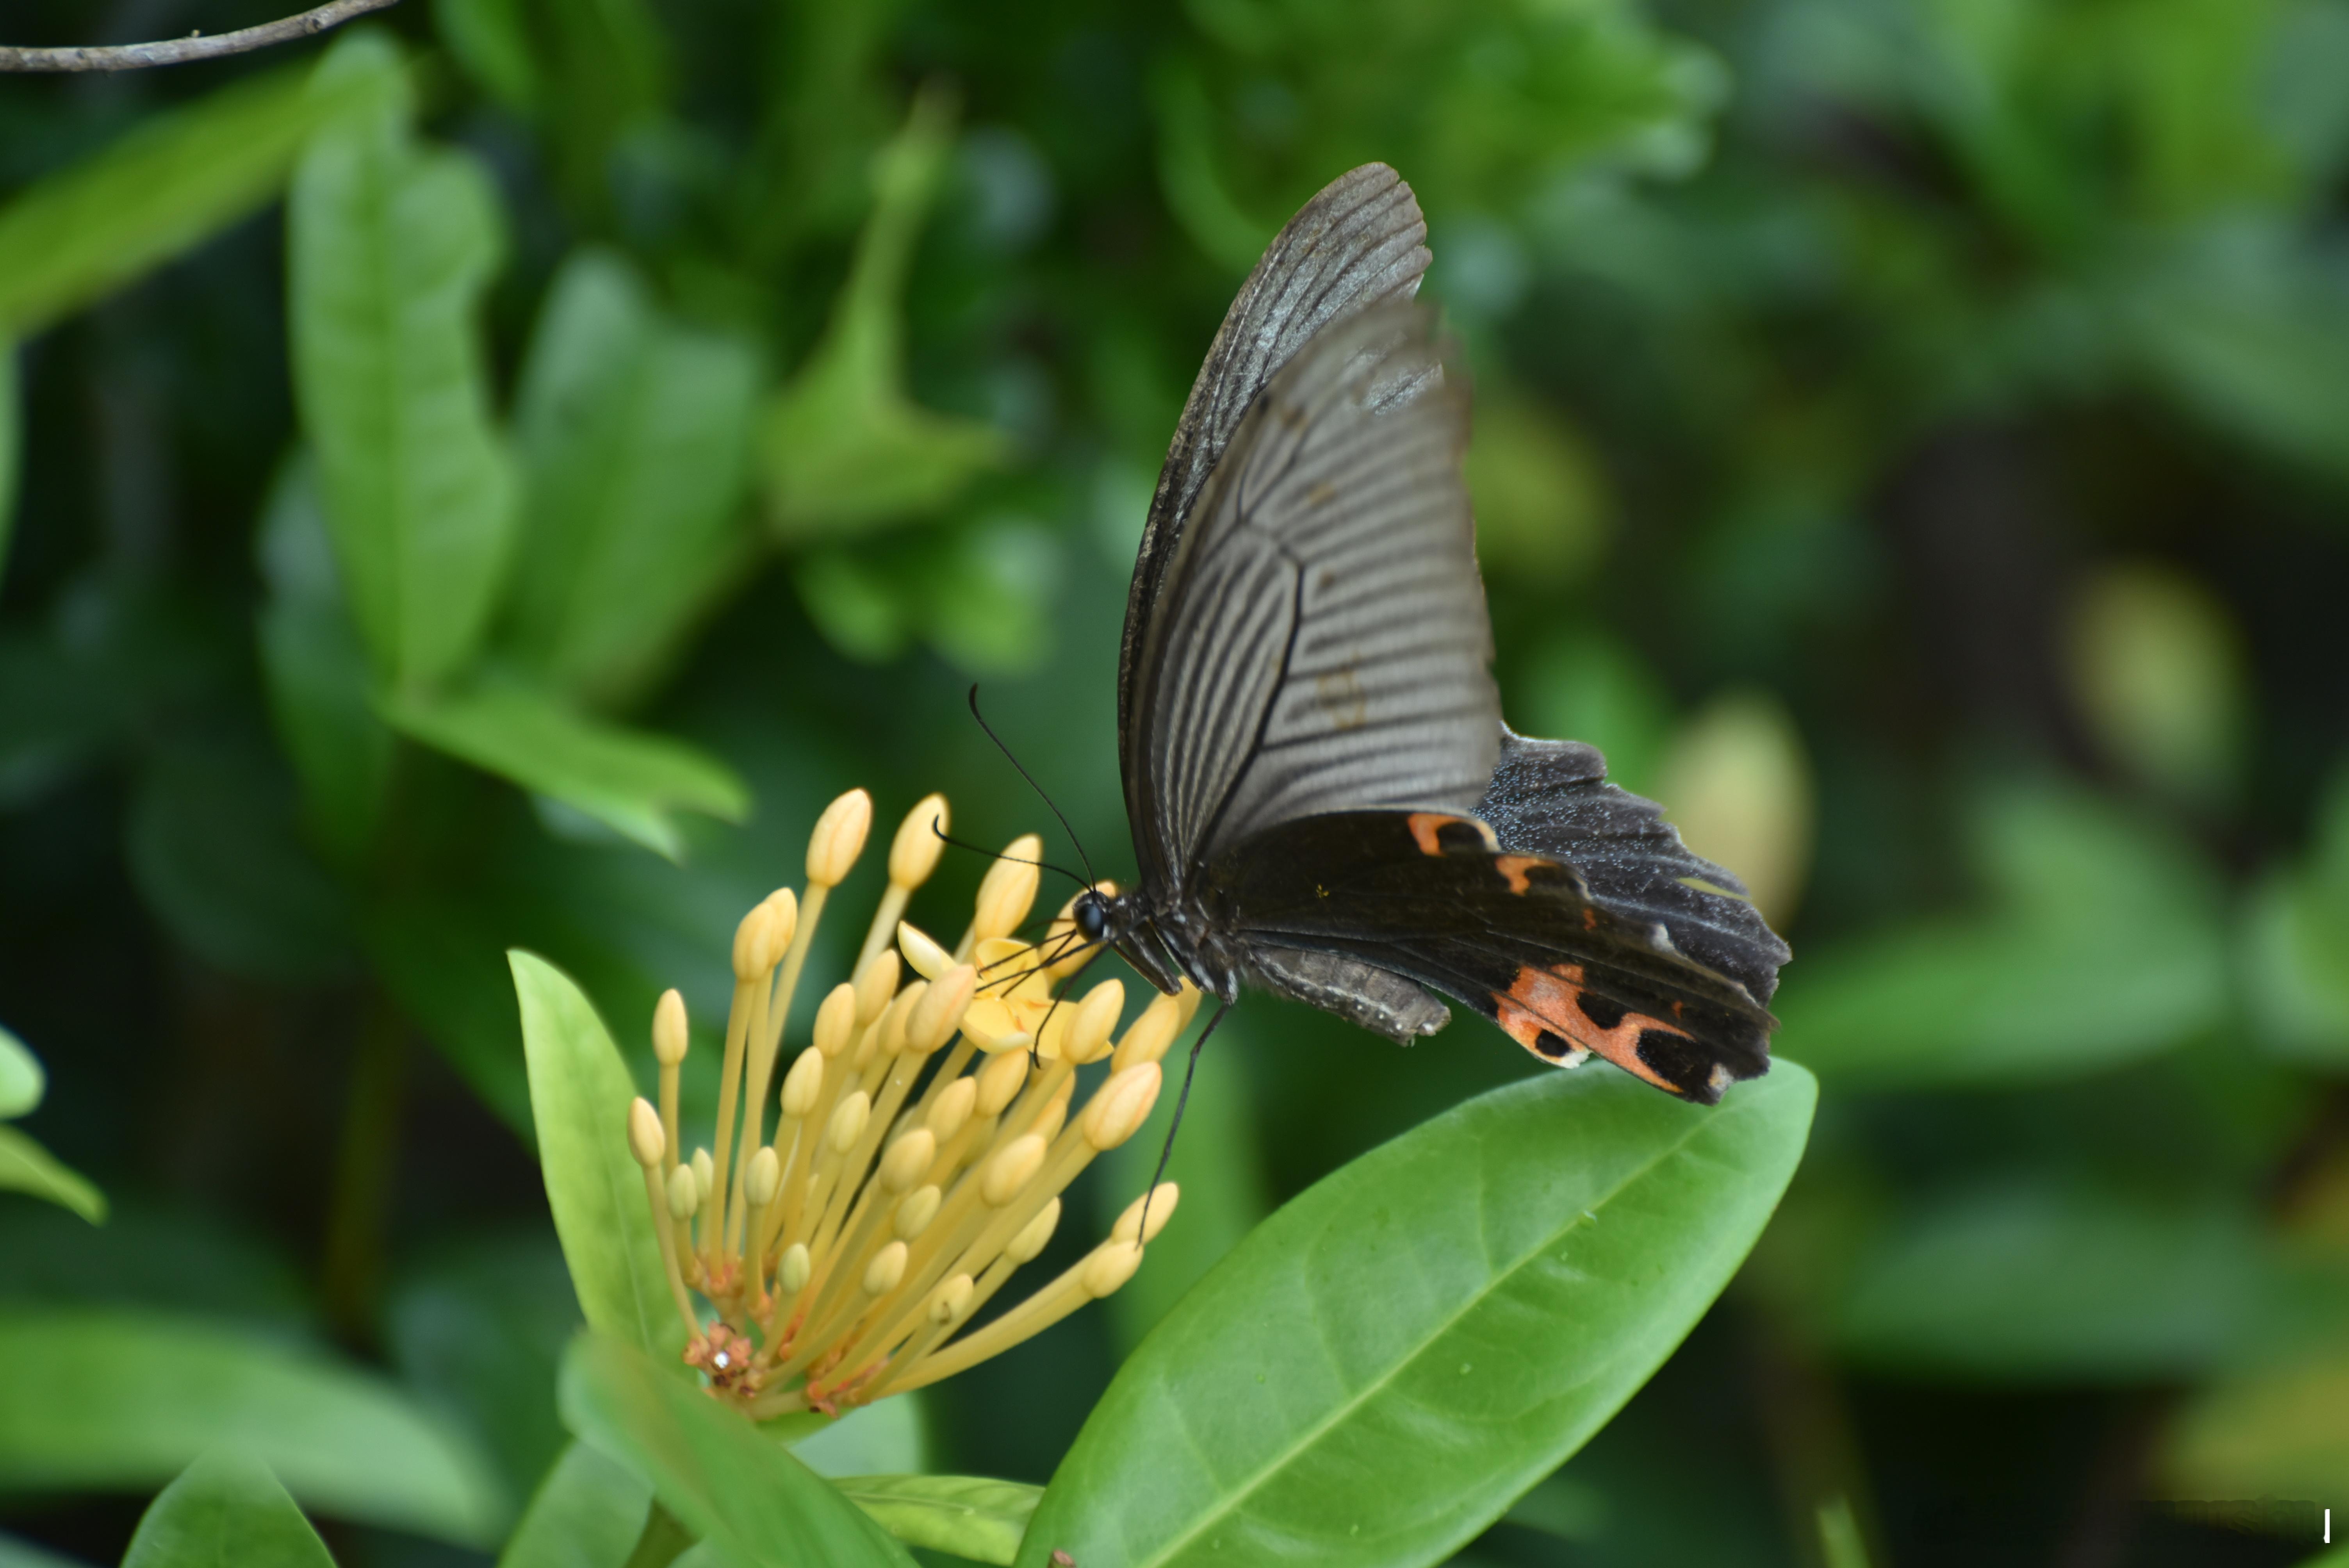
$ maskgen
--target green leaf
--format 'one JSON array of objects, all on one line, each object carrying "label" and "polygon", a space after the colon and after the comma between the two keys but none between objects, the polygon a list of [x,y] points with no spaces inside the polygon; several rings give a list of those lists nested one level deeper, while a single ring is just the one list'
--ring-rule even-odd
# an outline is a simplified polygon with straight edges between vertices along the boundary
[{"label": "green leaf", "polygon": [[[344,587],[379,677],[414,688],[450,677],[471,661],[497,607],[518,526],[518,488],[512,463],[492,422],[484,355],[473,316],[502,249],[501,213],[488,175],[470,155],[414,146],[404,104],[389,103],[346,117],[314,139],[295,173],[289,205],[289,312],[296,402],[317,466]],[[393,46],[380,37],[357,34],[340,41],[321,68],[321,80],[387,68]]]},{"label": "green leaf", "polygon": [[105,295],[233,224],[275,196],[305,139],[326,119],[390,95],[397,61],[380,51],[366,59],[367,69],[316,75],[307,67],[277,70],[224,88],[188,106],[143,119],[111,146],[26,190],[0,213],[0,337],[24,337]]},{"label": "green leaf", "polygon": [[229,1450],[266,1463],[306,1506],[324,1513],[478,1547],[496,1540],[509,1512],[483,1456],[383,1380],[315,1353],[185,1316],[83,1306],[66,1311],[0,1310],[0,1485],[21,1489],[124,1491],[158,1485],[208,1451]]},{"label": "green leaf", "polygon": [[105,1222],[107,1200],[95,1185],[55,1159],[39,1143],[15,1128],[0,1126],[0,1191],[24,1191],[68,1209],[94,1225]]},{"label": "green leaf", "polygon": [[1966,1195],[1900,1219],[1878,1250],[1858,1259],[1845,1297],[1838,1336],[1847,1354],[1896,1370],[2020,1379],[2147,1381],[2193,1375],[2233,1352],[2258,1325],[2268,1273],[2251,1216],[2209,1203],[2187,1207],[2095,1191],[2018,1184]]},{"label": "green leaf", "polygon": [[198,1460],[162,1491],[143,1515],[123,1559],[123,1568],[215,1568],[233,1563],[241,1568],[333,1568],[333,1559],[314,1529],[266,1466],[250,1459],[217,1453]]},{"label": "green leaf", "polygon": [[589,1333],[575,1339],[565,1357],[560,1396],[564,1418],[575,1434],[649,1478],[657,1497],[687,1528],[743,1564],[791,1568],[812,1563],[843,1568],[865,1564],[905,1565],[912,1559],[827,1483],[741,1416],[627,1343]]},{"label": "green leaf", "polygon": [[685,330],[661,320],[636,273],[615,254],[589,249],[576,253],[554,281],[523,372],[514,418],[529,500],[511,619],[515,654],[560,689],[596,700],[624,699],[642,690],[669,655],[688,623],[748,562],[751,541],[740,521],[759,369],[754,351],[738,339]]},{"label": "green leaf", "polygon": [[432,12],[435,28],[446,47],[485,92],[509,111],[526,118],[533,113],[543,88],[533,56],[533,43],[523,12],[523,0],[434,0]]},{"label": "green leaf", "polygon": [[0,1026],[0,1119],[11,1119],[28,1113],[38,1106],[46,1091],[46,1075],[37,1057],[11,1031]]},{"label": "green leaf", "polygon": [[2208,865],[2175,838],[2086,793],[2039,787],[2007,790],[1986,799],[1974,821],[1975,858],[1993,901],[1988,913],[1930,923],[1857,941],[1805,961],[1804,980],[1778,999],[1783,1040],[1831,1081],[1866,1087],[2033,1082],[2095,1073],[2174,1047],[2221,1022],[2226,1006],[2225,944],[2216,880]]},{"label": "green leaf", "polygon": [[936,414],[913,404],[905,390],[902,302],[914,244],[950,151],[953,109],[941,94],[926,91],[917,98],[905,128],[875,163],[875,208],[859,241],[855,260],[823,335],[796,377],[773,400],[765,416],[761,451],[771,521],[777,537],[792,543],[854,532],[936,511],[957,496],[981,472],[1009,461],[1009,443],[985,423]]},{"label": "green leaf", "polygon": [[460,691],[431,697],[388,693],[378,698],[378,711],[388,723],[412,738],[504,778],[525,789],[561,802],[636,842],[674,860],[684,851],[684,839],[670,813],[685,809],[735,822],[748,814],[748,789],[729,767],[684,742],[585,717],[541,691],[510,679],[488,678]]},{"label": "green leaf", "polygon": [[372,708],[368,663],[344,599],[320,500],[315,463],[302,451],[283,466],[258,531],[257,552],[271,593],[259,623],[261,659],[274,725],[302,787],[306,818],[322,847],[343,865],[357,864],[372,841],[388,796],[396,738]]},{"label": "green leaf", "polygon": [[668,1290],[641,1172],[625,1135],[628,1109],[637,1093],[625,1063],[587,999],[569,977],[534,954],[516,950],[509,955],[517,993],[541,1162],[555,1227],[584,1315],[592,1328],[670,1359],[683,1347],[685,1335]]},{"label": "green leaf", "polygon": [[1032,1485],[985,1478],[912,1474],[864,1476],[839,1479],[833,1485],[898,1541],[982,1563],[1010,1565],[1043,1490]]},{"label": "green leaf", "polygon": [[571,1442],[548,1472],[500,1556],[497,1568],[625,1568],[644,1523],[652,1497],[650,1487],[633,1471],[585,1443]]},{"label": "green leaf", "polygon": [[1802,1152],[1816,1091],[1808,1073],[1785,1061],[1712,1110],[1672,1100],[1620,1074],[1547,1074],[1477,1098],[1354,1161],[1286,1205],[1200,1284],[1127,1360],[1054,1476],[1019,1559],[1039,1568],[1056,1549],[1086,1564],[1279,1561],[1289,1564],[1420,1564],[1438,1560],[1475,1534],[1588,1439],[1661,1364],[1718,1294],[1760,1233]]},{"label": "green leaf", "polygon": [[831,1479],[854,1474],[920,1471],[927,1469],[929,1459],[921,1394],[895,1397],[851,1410],[835,1418],[811,1412],[807,1429],[795,1433],[790,1416],[761,1424],[761,1430],[784,1441],[799,1460],[818,1474]]}]

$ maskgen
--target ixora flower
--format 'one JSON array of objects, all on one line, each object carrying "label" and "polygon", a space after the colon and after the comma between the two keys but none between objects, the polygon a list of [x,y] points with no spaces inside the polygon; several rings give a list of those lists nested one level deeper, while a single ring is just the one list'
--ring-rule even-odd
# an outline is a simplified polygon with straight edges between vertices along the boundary
[{"label": "ixora flower", "polygon": [[[984,877],[970,927],[951,950],[902,919],[911,896],[936,867],[948,815],[943,797],[927,797],[905,819],[890,847],[887,886],[851,975],[824,995],[805,1046],[786,1064],[784,1027],[825,903],[861,854],[871,824],[871,799],[859,789],[833,801],[812,833],[805,894],[778,889],[739,923],[714,1138],[684,1155],[677,1108],[688,1019],[678,992],[664,994],[652,1021],[659,1097],[629,1107],[626,1136],[642,1171],[672,1295],[688,1328],[687,1361],[705,1373],[709,1392],[762,1418],[807,1408],[831,1414],[934,1382],[1009,1347],[1123,1284],[1177,1203],[1173,1182],[1133,1201],[1104,1242],[1022,1303],[973,1329],[974,1319],[1018,1268],[1040,1254],[1062,1218],[1061,1192],[1097,1152],[1123,1144],[1146,1119],[1162,1088],[1160,1059],[1196,1009],[1198,992],[1156,997],[1121,1035],[1123,985],[1112,978],[1072,998],[1055,992],[1084,958],[1066,906],[1035,944],[1017,938],[1038,893],[1038,838],[1018,839]],[[1106,1061],[1088,1099],[1072,1114],[1081,1068]]]}]

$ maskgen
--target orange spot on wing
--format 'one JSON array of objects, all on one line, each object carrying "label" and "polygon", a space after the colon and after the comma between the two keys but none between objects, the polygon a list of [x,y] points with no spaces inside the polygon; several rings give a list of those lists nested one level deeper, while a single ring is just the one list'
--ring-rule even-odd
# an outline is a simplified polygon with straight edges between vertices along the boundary
[{"label": "orange spot on wing", "polygon": [[1526,872],[1530,868],[1550,863],[1539,857],[1522,855],[1506,855],[1495,858],[1495,869],[1509,882],[1512,893],[1524,894],[1530,891]]},{"label": "orange spot on wing", "polygon": [[1627,1012],[1613,1028],[1602,1029],[1582,1011],[1578,1002],[1584,988],[1584,970],[1578,965],[1561,965],[1547,970],[1531,965],[1521,966],[1508,991],[1493,993],[1497,1007],[1496,1022],[1513,1039],[1547,1062],[1557,1059],[1539,1047],[1542,1035],[1553,1035],[1599,1055],[1646,1082],[1677,1095],[1681,1091],[1640,1059],[1637,1048],[1642,1033],[1652,1028],[1688,1038],[1686,1031],[1650,1016]]},{"label": "orange spot on wing", "polygon": [[1414,812],[1406,817],[1407,824],[1423,854],[1438,857],[1444,853],[1438,837],[1440,829],[1463,819],[1445,814],[1428,812]]}]

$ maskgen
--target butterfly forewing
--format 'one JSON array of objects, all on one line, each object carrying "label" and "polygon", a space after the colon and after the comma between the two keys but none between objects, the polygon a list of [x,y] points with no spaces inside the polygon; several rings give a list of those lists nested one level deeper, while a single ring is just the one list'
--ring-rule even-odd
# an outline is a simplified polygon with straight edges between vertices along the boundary
[{"label": "butterfly forewing", "polygon": [[1375,304],[1411,299],[1428,263],[1424,221],[1410,188],[1388,166],[1371,163],[1340,177],[1309,201],[1278,235],[1240,290],[1207,353],[1178,425],[1148,515],[1130,592],[1119,676],[1120,749],[1130,810],[1147,880],[1166,871],[1148,779],[1134,751],[1142,643],[1180,537],[1221,458],[1270,379],[1322,328]]},{"label": "butterfly forewing", "polygon": [[1468,423],[1464,381],[1445,375],[1431,316],[1415,305],[1382,305],[1328,329],[1269,384],[1235,437],[1184,531],[1143,643],[1133,760],[1148,778],[1174,882],[1226,845],[1268,824],[1307,814],[1383,804],[1469,810],[1484,793],[1500,744],[1498,702],[1486,667],[1492,652],[1460,463]]}]

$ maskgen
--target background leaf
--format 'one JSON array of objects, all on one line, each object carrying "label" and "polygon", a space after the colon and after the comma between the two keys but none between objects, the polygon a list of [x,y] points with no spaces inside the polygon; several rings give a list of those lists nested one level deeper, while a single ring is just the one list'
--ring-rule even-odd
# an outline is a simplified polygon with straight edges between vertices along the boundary
[{"label": "background leaf", "polygon": [[142,1519],[124,1559],[124,1568],[212,1568],[230,1563],[251,1568],[332,1568],[333,1557],[281,1484],[256,1460],[226,1456],[200,1458],[158,1496]]},{"label": "background leaf", "polygon": [[38,1059],[13,1033],[0,1026],[0,1119],[10,1119],[25,1115],[38,1106],[46,1090],[46,1077]]},{"label": "background leaf", "polygon": [[254,211],[276,193],[307,136],[326,119],[390,94],[396,64],[387,54],[367,55],[363,68],[347,67],[315,82],[308,67],[287,67],[233,84],[185,107],[150,119],[98,153],[38,183],[0,211],[0,337],[26,337],[199,243]]},{"label": "background leaf", "polygon": [[[486,368],[474,315],[502,248],[501,212],[485,171],[465,153],[419,150],[409,139],[405,103],[388,102],[342,117],[311,141],[295,173],[288,208],[289,318],[297,405],[316,462],[344,587],[380,678],[422,688],[458,673],[481,645],[504,583],[518,523],[518,489],[512,459],[492,421]],[[388,69],[392,46],[362,33],[342,38],[320,70],[322,82]]]},{"label": "background leaf", "polygon": [[900,1542],[1006,1568],[1014,1562],[1021,1540],[1043,1489],[985,1478],[930,1475],[875,1475],[843,1478],[833,1482],[843,1494]]},{"label": "background leaf", "polygon": [[26,1192],[70,1210],[93,1224],[104,1223],[107,1211],[105,1196],[89,1181],[55,1159],[36,1141],[15,1128],[0,1126],[0,1190]]},{"label": "background leaf", "polygon": [[626,1343],[590,1334],[576,1338],[565,1357],[560,1395],[565,1420],[580,1437],[647,1477],[659,1501],[697,1536],[715,1543],[741,1564],[772,1568],[815,1563],[854,1568],[862,1564],[906,1564],[912,1560],[827,1483],[740,1416]]},{"label": "background leaf", "polygon": [[477,1547],[496,1540],[509,1511],[483,1459],[452,1431],[380,1380],[312,1353],[195,1319],[152,1313],[89,1308],[57,1311],[0,1309],[0,1363],[12,1370],[0,1383],[0,1485],[57,1490],[132,1490],[158,1484],[210,1450],[229,1450],[266,1463],[309,1508],[329,1514]]},{"label": "background leaf", "polygon": [[731,769],[684,742],[588,717],[547,694],[511,680],[488,679],[463,690],[429,698],[390,694],[379,699],[378,710],[397,729],[571,808],[611,830],[673,859],[682,854],[685,841],[670,813],[679,808],[737,821],[749,812],[748,790]]},{"label": "background leaf", "polygon": [[528,1064],[532,1109],[549,1204],[584,1315],[591,1327],[672,1360],[685,1341],[669,1295],[641,1174],[625,1138],[627,1110],[637,1091],[616,1047],[586,998],[568,977],[534,954],[517,951],[510,955]]},{"label": "background leaf", "polygon": [[623,700],[644,690],[692,619],[747,562],[751,541],[740,516],[759,369],[756,355],[739,338],[678,327],[659,315],[635,270],[611,253],[589,249],[573,255],[552,284],[516,393],[515,426],[529,499],[512,614],[515,654],[556,688],[595,700]]},{"label": "background leaf", "polygon": [[1287,1563],[1415,1563],[1435,1560],[1477,1532],[1604,1423],[1696,1321],[1757,1237],[1803,1150],[1816,1091],[1807,1073],[1785,1061],[1712,1111],[1667,1100],[1621,1074],[1547,1075],[1479,1097],[1354,1161],[1286,1206],[1211,1273],[1127,1361],[1054,1477],[1019,1556],[1037,1568],[1058,1548],[1082,1563],[1138,1565],[1280,1555]]}]

